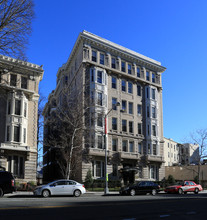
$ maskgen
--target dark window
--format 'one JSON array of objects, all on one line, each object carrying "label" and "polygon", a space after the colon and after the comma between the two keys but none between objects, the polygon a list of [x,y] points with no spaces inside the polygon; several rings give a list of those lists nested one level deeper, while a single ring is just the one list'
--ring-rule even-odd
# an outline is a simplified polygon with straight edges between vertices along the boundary
[{"label": "dark window", "polygon": [[152,99],[156,100],[155,99],[155,89],[152,89]]},{"label": "dark window", "polygon": [[127,152],[127,141],[123,140],[125,141],[122,141],[122,151]]},{"label": "dark window", "polygon": [[126,72],[126,66],[125,62],[122,62],[121,64],[121,68],[122,72]]},{"label": "dark window", "polygon": [[129,102],[129,114],[133,114],[133,103]]},{"label": "dark window", "polygon": [[137,67],[137,77],[140,77],[140,69],[141,68]]},{"label": "dark window", "polygon": [[122,80],[122,91],[126,92],[126,81],[124,80]]},{"label": "dark window", "polygon": [[97,74],[97,81],[98,83],[102,83],[102,71],[98,71]]},{"label": "dark window", "polygon": [[156,126],[154,125],[152,125],[152,132],[153,136],[156,136]]},{"label": "dark window", "polygon": [[133,133],[133,122],[131,121],[129,121],[129,132],[132,133]]},{"label": "dark window", "polygon": [[156,118],[156,108],[154,107],[152,107],[152,118]]},{"label": "dark window", "polygon": [[14,141],[16,142],[20,142],[20,127],[18,126],[14,126]]},{"label": "dark window", "polygon": [[141,96],[141,86],[139,85],[137,85],[137,95],[140,96]]},{"label": "dark window", "polygon": [[146,71],[146,80],[149,81],[150,79],[149,73],[150,72]]},{"label": "dark window", "polygon": [[131,64],[128,64],[128,74],[129,74],[133,73],[131,71]]},{"label": "dark window", "polygon": [[117,151],[117,139],[112,139],[112,149],[113,151]]},{"label": "dark window", "polygon": [[101,149],[103,148],[102,141],[102,136],[98,136],[98,148]]},{"label": "dark window", "polygon": [[27,78],[25,77],[21,77],[21,88],[26,89],[27,89]]},{"label": "dark window", "polygon": [[102,106],[102,93],[98,93],[98,97],[97,104],[101,106]]},{"label": "dark window", "polygon": [[112,128],[113,130],[117,130],[117,118],[112,118]]},{"label": "dark window", "polygon": [[16,86],[17,80],[17,75],[11,74],[10,77],[10,86]]},{"label": "dark window", "polygon": [[14,164],[13,169],[13,174],[16,176],[18,176],[18,156],[14,156],[13,159]]},{"label": "dark window", "polygon": [[100,64],[104,65],[104,56],[105,58],[104,54],[101,53],[100,56]]},{"label": "dark window", "polygon": [[130,140],[129,145],[129,152],[134,152],[134,142],[131,142]]},{"label": "dark window", "polygon": [[15,100],[15,113],[16,115],[20,115],[21,105],[21,101],[19,100]]},{"label": "dark window", "polygon": [[11,114],[11,101],[9,99],[8,104],[8,114]]},{"label": "dark window", "polygon": [[115,62],[116,62],[114,57],[113,59],[112,57],[111,62],[111,67],[115,69],[116,67]]},{"label": "dark window", "polygon": [[127,132],[127,121],[126,120],[122,120],[122,131]]},{"label": "dark window", "polygon": [[27,104],[28,103],[24,102],[24,117],[27,117]]},{"label": "dark window", "polygon": [[103,118],[102,114],[98,114],[97,121],[97,126],[102,127],[103,127]]},{"label": "dark window", "polygon": [[92,61],[96,62],[97,60],[97,52],[96,51],[92,51]]},{"label": "dark window", "polygon": [[138,134],[142,134],[142,124],[140,123],[138,123]]},{"label": "dark window", "polygon": [[94,71],[95,70],[91,69],[91,82],[94,82]]},{"label": "dark window", "polygon": [[117,110],[117,105],[116,107],[117,103],[117,98],[112,98],[112,108],[113,110]]},{"label": "dark window", "polygon": [[128,93],[131,93],[132,95],[133,91],[133,84],[130,82],[128,82]]},{"label": "dark window", "polygon": [[152,82],[155,83],[155,73],[152,73]]},{"label": "dark window", "polygon": [[138,104],[137,107],[137,112],[139,116],[142,114],[142,108],[141,110],[142,106]]},{"label": "dark window", "polygon": [[126,112],[126,101],[124,100],[122,100],[122,110]]},{"label": "dark window", "polygon": [[112,88],[116,89],[116,84],[117,84],[116,80],[118,80],[114,77],[112,77]]},{"label": "dark window", "polygon": [[7,126],[7,141],[10,141],[10,126]]}]

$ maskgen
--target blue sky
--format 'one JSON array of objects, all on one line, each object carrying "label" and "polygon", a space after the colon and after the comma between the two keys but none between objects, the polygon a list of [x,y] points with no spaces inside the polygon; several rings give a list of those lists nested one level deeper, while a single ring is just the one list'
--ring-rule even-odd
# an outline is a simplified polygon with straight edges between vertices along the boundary
[{"label": "blue sky", "polygon": [[72,48],[80,32],[86,30],[137,52],[161,62],[168,69],[162,74],[163,88],[163,106],[164,136],[176,140],[174,141],[182,142],[189,137],[189,133],[201,128],[207,128],[207,119],[206,115],[207,103],[206,99],[207,89],[207,75],[206,71],[207,55],[207,0],[201,0],[112,0],[108,0],[102,1],[96,0],[61,0],[57,1],[45,0],[34,0],[36,17],[33,23],[33,31],[27,51],[28,61],[36,64],[43,65],[45,71],[43,79],[40,85],[42,93],[46,96],[55,88],[57,71],[60,66],[67,61]]}]

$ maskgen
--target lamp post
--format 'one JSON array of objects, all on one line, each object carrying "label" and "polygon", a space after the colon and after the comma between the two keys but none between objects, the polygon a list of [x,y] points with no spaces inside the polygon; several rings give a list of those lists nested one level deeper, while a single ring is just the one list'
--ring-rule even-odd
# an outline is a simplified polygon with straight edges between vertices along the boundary
[{"label": "lamp post", "polygon": [[104,135],[105,151],[105,186],[104,195],[107,195],[109,193],[108,182],[107,164],[107,151],[108,147],[107,136],[107,117],[111,111],[112,111],[114,106],[116,107],[121,105],[120,104],[118,101],[107,113],[106,115],[105,113],[104,120]]}]

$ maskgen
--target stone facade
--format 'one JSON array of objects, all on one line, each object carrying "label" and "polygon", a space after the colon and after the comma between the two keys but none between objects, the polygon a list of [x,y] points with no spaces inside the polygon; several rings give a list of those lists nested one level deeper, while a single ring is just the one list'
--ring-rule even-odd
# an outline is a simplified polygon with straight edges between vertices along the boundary
[{"label": "stone facade", "polygon": [[42,79],[43,75],[43,71],[42,66],[0,55],[0,119],[1,123],[0,136],[0,168],[12,172],[16,178],[16,182],[22,183],[31,181],[36,182],[37,152],[37,125],[38,101],[39,97],[38,90],[39,83]]},{"label": "stone facade", "polygon": [[199,154],[199,146],[196,144],[185,143],[183,144],[173,141],[175,140],[164,138],[164,150],[165,166],[181,165],[198,164]]},{"label": "stone facade", "polygon": [[[71,88],[77,87],[83,90],[85,95],[83,102],[90,97],[91,101],[94,105],[90,108],[89,121],[93,121],[86,125],[87,136],[90,140],[87,153],[90,159],[88,162],[83,161],[81,166],[78,168],[80,173],[80,181],[84,181],[87,171],[91,169],[94,178],[104,178],[105,157],[104,140],[104,120],[106,117],[107,125],[107,131],[106,140],[109,178],[119,179],[119,170],[125,167],[136,168],[137,172],[136,179],[161,180],[164,176],[164,151],[163,128],[162,95],[162,88],[161,73],[165,71],[165,67],[161,66],[161,63],[152,59],[83,30],[79,35],[67,62],[60,67],[57,74],[57,87],[50,95],[49,100],[45,107],[45,120],[47,120],[49,113],[53,108],[51,100],[56,99],[56,103],[59,103],[60,96],[62,87],[66,79]],[[53,162],[50,148],[44,148],[44,167],[46,176],[52,166]],[[83,143],[83,150],[85,147],[85,143]],[[121,106],[116,106],[118,102]]]}]

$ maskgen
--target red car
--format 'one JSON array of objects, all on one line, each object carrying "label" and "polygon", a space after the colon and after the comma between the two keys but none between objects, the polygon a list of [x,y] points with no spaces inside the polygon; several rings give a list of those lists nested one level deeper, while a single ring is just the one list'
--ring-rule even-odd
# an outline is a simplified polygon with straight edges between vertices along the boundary
[{"label": "red car", "polygon": [[166,187],[165,192],[168,193],[177,193],[181,194],[185,193],[186,194],[188,192],[195,192],[193,193],[198,194],[198,192],[203,190],[202,186],[199,184],[194,183],[196,182],[190,181],[184,181],[184,183],[182,184],[175,185]]}]

